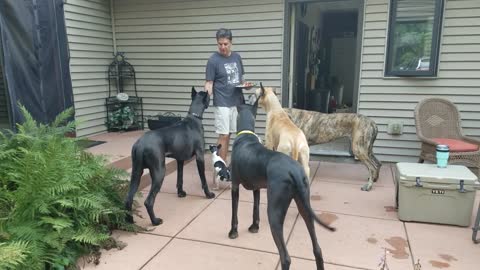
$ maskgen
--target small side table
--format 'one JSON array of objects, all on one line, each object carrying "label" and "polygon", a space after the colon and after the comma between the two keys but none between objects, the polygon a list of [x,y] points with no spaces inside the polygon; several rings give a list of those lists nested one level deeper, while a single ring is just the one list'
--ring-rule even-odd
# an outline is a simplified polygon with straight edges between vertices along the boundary
[{"label": "small side table", "polygon": [[479,205],[476,217],[472,230],[473,230],[472,237],[472,241],[476,244],[480,243],[480,239],[477,239],[477,234],[480,229],[480,202]]}]

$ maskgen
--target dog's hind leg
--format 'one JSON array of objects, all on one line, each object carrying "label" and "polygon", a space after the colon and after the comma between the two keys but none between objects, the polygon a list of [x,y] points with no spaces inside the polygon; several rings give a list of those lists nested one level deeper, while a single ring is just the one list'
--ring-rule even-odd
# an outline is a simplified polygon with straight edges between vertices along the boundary
[{"label": "dog's hind leg", "polygon": [[141,179],[142,174],[143,176],[143,168],[141,164],[135,163],[134,162],[132,169],[131,175],[130,186],[128,194],[125,203],[125,207],[128,212],[129,212],[126,217],[126,221],[130,223],[134,223],[133,217],[131,214],[132,207],[134,196],[138,189]]},{"label": "dog's hind leg", "polygon": [[368,151],[370,144],[369,136],[363,135],[355,135],[356,133],[352,137],[352,151],[355,156],[367,167],[369,174],[368,180],[367,184],[363,185],[360,190],[366,191],[370,191],[373,185],[373,177],[374,173],[375,165],[370,159]]},{"label": "dog's hind leg", "polygon": [[[286,248],[283,232],[285,217],[287,213],[289,205],[291,201],[292,195],[287,192],[281,192],[284,190],[289,190],[293,187],[279,186],[274,187],[268,187],[267,190],[268,194],[267,198],[268,200],[267,211],[271,232],[280,256],[281,268],[283,270],[289,270],[290,265],[291,261],[290,257]],[[278,183],[281,185],[285,185],[286,184]],[[277,192],[273,191],[276,190]]]},{"label": "dog's hind leg", "polygon": [[186,193],[183,189],[183,173],[184,161],[182,160],[177,160],[177,196],[181,198],[186,196],[187,195]]},{"label": "dog's hind leg", "polygon": [[324,262],[322,252],[317,240],[314,223],[314,217],[312,217],[310,213],[305,207],[311,207],[304,204],[310,204],[310,202],[308,201],[303,202],[303,200],[300,196],[296,195],[294,198],[298,208],[300,214],[304,220],[310,236],[312,242],[313,250],[317,267],[317,270],[324,270]]},{"label": "dog's hind leg", "polygon": [[352,149],[355,154],[359,153],[357,157],[358,157],[361,162],[365,164],[369,172],[369,176],[368,181],[361,189],[364,191],[369,191],[372,187],[374,182],[378,180],[381,163],[373,154],[373,145],[377,135],[377,129],[375,125],[368,129],[368,132],[366,132],[358,138],[352,138]]},{"label": "dog's hind leg", "polygon": [[310,147],[306,146],[302,148],[301,148],[299,152],[299,161],[303,168],[306,174],[308,180],[309,179],[310,181],[310,177],[309,158],[309,148]]},{"label": "dog's hind leg", "polygon": [[253,205],[253,220],[252,225],[248,228],[249,232],[254,233],[258,233],[259,227],[259,222],[260,220],[259,215],[259,211],[260,193],[260,189],[259,191],[258,189],[253,191],[254,204]]},{"label": "dog's hind leg", "polygon": [[157,194],[160,190],[164,179],[165,173],[165,158],[158,163],[148,168],[149,169],[152,181],[151,187],[148,195],[144,203],[150,218],[153,225],[157,226],[163,223],[162,219],[155,217],[154,208],[153,208],[155,200]]},{"label": "dog's hind leg", "polygon": [[366,153],[358,152],[356,154],[354,150],[354,152],[355,156],[367,167],[369,175],[367,183],[361,187],[361,190],[366,191],[370,191],[373,185],[373,180],[375,169],[375,164],[373,164]]},{"label": "dog's hind leg", "polygon": [[379,174],[380,169],[382,164],[381,163],[374,155],[375,154],[371,153],[369,155],[371,161],[374,166],[372,177],[374,182],[376,182],[378,180]]},{"label": "dog's hind leg", "polygon": [[372,122],[370,125],[371,127],[371,134],[370,139],[368,143],[368,153],[369,159],[373,165],[372,176],[374,182],[378,181],[379,173],[382,163],[374,156],[373,151],[373,146],[376,139],[378,133],[378,129],[375,123]]},{"label": "dog's hind leg", "polygon": [[208,187],[205,175],[205,168],[204,153],[202,152],[198,152],[200,153],[196,153],[196,162],[199,175],[201,180],[202,188],[204,191],[206,197],[210,199],[215,197],[215,194],[212,192],[210,192]]}]

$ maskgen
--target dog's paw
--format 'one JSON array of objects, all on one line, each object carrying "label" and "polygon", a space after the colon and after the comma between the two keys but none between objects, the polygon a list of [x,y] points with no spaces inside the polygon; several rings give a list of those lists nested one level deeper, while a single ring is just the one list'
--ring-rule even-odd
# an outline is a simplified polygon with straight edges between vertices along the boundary
[{"label": "dog's paw", "polygon": [[259,225],[257,224],[252,224],[248,229],[249,232],[252,233],[258,233],[259,229]]},{"label": "dog's paw", "polygon": [[152,221],[152,225],[157,226],[163,223],[163,220],[160,218],[154,218]]},{"label": "dog's paw", "polygon": [[177,196],[181,198],[186,197],[187,193],[183,190],[179,190],[178,192],[177,190]]},{"label": "dog's paw", "polygon": [[228,235],[230,239],[236,239],[238,236],[238,231],[234,230],[231,230]]},{"label": "dog's paw", "polygon": [[215,197],[215,193],[211,192],[206,192],[205,194],[208,199],[216,198]]},{"label": "dog's paw", "polygon": [[369,182],[369,183],[366,184],[361,187],[361,190],[364,191],[370,191],[372,188],[373,184]]},{"label": "dog's paw", "polygon": [[125,218],[125,221],[128,223],[132,224],[134,223],[134,219],[132,215],[128,214],[127,214]]}]

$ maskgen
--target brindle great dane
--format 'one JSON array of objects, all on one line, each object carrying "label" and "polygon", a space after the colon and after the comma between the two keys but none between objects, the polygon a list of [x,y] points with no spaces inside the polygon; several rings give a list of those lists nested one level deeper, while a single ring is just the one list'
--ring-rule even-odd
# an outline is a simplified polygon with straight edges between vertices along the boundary
[{"label": "brindle great dane", "polygon": [[304,133],[310,146],[311,145],[325,143],[341,137],[350,137],[352,144],[352,152],[367,168],[369,172],[368,183],[363,186],[361,190],[368,191],[372,188],[373,183],[378,180],[381,163],[373,154],[372,148],[378,132],[377,127],[374,121],[367,117],[359,114],[349,113],[343,113],[325,114],[314,111],[310,111],[291,108],[285,110],[296,126],[300,128]]}]

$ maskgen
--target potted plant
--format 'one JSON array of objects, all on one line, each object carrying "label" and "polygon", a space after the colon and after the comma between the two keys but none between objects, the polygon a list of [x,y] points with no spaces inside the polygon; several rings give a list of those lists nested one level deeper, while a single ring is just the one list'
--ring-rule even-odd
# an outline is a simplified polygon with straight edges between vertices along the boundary
[{"label": "potted plant", "polygon": [[127,130],[135,126],[135,112],[133,108],[128,104],[117,103],[108,118],[106,123],[108,130]]}]

